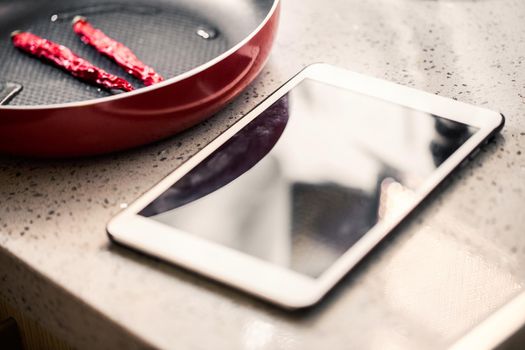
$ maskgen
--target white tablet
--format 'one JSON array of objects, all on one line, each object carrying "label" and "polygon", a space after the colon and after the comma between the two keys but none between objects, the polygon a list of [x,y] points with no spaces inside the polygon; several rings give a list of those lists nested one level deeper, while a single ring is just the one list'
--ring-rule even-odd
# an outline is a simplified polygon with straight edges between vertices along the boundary
[{"label": "white tablet", "polygon": [[287,308],[307,307],[317,302],[443,180],[503,126],[504,119],[499,113],[323,64],[315,64],[303,70],[244,117],[113,219],[106,228],[113,241],[168,261]]}]

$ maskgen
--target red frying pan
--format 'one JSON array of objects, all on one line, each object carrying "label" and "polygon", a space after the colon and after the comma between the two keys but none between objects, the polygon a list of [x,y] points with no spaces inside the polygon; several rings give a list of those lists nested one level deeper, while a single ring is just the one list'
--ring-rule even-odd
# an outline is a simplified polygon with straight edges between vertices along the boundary
[{"label": "red frying pan", "polygon": [[[276,33],[279,15],[279,0],[126,0],[86,0],[78,1],[54,0],[43,2],[35,0],[0,1],[0,153],[44,157],[66,157],[99,154],[133,147],[167,137],[194,125],[209,117],[240,93],[258,75],[267,59]],[[135,91],[114,95],[74,78],[62,71],[20,52],[11,45],[10,33],[15,30],[28,31],[66,46],[103,69],[126,79],[139,88]],[[71,21],[76,15],[85,16],[95,26],[132,49],[137,56],[167,79],[153,86],[145,87],[111,61],[80,41],[71,29]]]}]

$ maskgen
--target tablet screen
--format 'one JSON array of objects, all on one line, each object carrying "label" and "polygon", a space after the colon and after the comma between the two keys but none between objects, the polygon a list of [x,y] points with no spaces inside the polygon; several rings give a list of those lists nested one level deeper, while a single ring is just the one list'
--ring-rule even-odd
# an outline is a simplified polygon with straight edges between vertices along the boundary
[{"label": "tablet screen", "polygon": [[273,104],[141,211],[139,215],[314,278],[319,276],[379,221],[395,217],[413,203],[414,193],[445,160],[476,132],[477,128],[306,78]]}]

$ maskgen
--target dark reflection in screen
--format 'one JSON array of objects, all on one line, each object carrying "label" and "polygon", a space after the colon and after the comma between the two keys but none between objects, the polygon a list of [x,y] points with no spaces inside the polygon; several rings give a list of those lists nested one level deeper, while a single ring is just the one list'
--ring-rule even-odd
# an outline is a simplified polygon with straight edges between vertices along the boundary
[{"label": "dark reflection in screen", "polygon": [[371,228],[380,221],[394,218],[413,202],[414,193],[436,168],[478,130],[463,124],[311,80],[305,80],[256,118],[159,197],[142,210],[139,214],[175,228],[312,277],[318,277]]}]

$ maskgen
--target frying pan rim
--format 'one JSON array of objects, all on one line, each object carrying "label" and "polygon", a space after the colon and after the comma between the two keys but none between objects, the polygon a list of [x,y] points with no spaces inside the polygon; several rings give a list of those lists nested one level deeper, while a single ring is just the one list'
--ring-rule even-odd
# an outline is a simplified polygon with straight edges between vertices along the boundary
[{"label": "frying pan rim", "polygon": [[156,84],[138,89],[133,91],[110,96],[86,100],[54,104],[19,106],[0,105],[0,110],[36,110],[66,108],[87,106],[123,99],[156,90],[189,78],[219,63],[236,52],[247,44],[253,37],[259,33],[273,16],[281,0],[273,0],[272,6],[263,21],[248,35],[242,40],[228,50],[216,57],[196,67],[178,75]]}]

